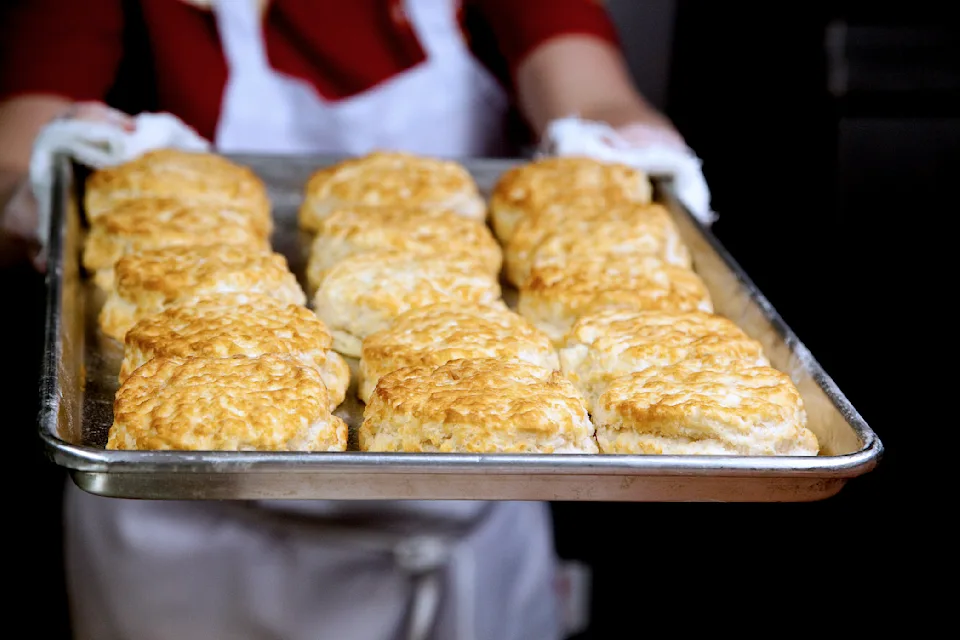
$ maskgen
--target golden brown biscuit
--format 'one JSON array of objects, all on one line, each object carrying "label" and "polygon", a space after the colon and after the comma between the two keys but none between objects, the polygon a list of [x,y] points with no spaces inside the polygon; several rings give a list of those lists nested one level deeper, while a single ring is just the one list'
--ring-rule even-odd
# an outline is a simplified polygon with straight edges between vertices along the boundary
[{"label": "golden brown biscuit", "polygon": [[139,368],[121,386],[115,397],[113,424],[109,432],[107,449],[143,450],[322,451],[345,451],[347,444],[347,424],[329,412],[326,389],[317,371],[288,356],[267,355],[257,358],[238,356],[227,358],[189,358],[157,357]]},{"label": "golden brown biscuit", "polygon": [[594,430],[578,393],[559,372],[522,362],[493,359],[459,359],[437,367],[425,366],[400,369],[382,377],[364,413],[364,420],[359,431],[360,450],[385,452],[498,453],[597,453]]},{"label": "golden brown biscuit", "polygon": [[780,455],[811,456],[818,454],[819,446],[816,437],[806,427],[806,415],[801,397],[788,376],[770,367],[734,367],[722,371],[702,368],[701,363],[688,360],[665,367],[654,366],[616,379],[598,401],[594,413],[598,442],[603,453],[727,455]]},{"label": "golden brown biscuit", "polygon": [[251,293],[264,293],[286,304],[305,304],[306,297],[295,277],[289,270],[284,255],[267,251],[254,252],[240,247],[224,245],[178,247],[140,252],[124,256],[115,264],[116,286],[107,299],[100,313],[100,325],[105,334],[121,342],[128,330],[141,319],[159,312],[176,303],[211,294],[236,292]]},{"label": "golden brown biscuit", "polygon": [[565,337],[560,350],[561,367],[564,373],[584,395],[588,409],[592,411],[600,394],[618,377],[654,366],[662,367],[689,359],[706,367],[722,370],[734,365],[770,366],[761,344],[748,336],[733,322],[722,316],[697,312],[607,310],[581,317]]},{"label": "golden brown biscuit", "polygon": [[360,357],[362,342],[367,336],[387,328],[397,316],[411,309],[441,302],[469,303],[485,305],[498,303],[501,293],[499,282],[477,262],[463,258],[395,252],[370,251],[346,257],[328,272],[314,298],[314,310],[331,330],[335,350],[347,356]]},{"label": "golden brown biscuit", "polygon": [[347,363],[331,349],[332,339],[326,326],[305,306],[282,303],[264,294],[230,293],[197,298],[168,308],[162,312],[142,319],[127,332],[125,339],[125,351],[120,373],[121,384],[137,367],[158,356],[189,357],[229,357],[237,355],[256,357],[267,354],[283,354],[292,356],[303,364],[317,369],[328,391],[332,410],[342,402],[349,384],[350,372]]},{"label": "golden brown biscuit", "polygon": [[216,154],[191,152],[173,149],[162,149],[148,152],[129,162],[95,171],[86,181],[85,206],[87,219],[92,223],[119,202],[147,197],[171,197],[190,203],[207,203],[237,212],[247,212],[256,227],[267,237],[272,230],[269,199],[263,182],[248,168],[234,163]]},{"label": "golden brown biscuit", "polygon": [[590,259],[572,260],[561,266],[548,264],[535,267],[524,287],[519,290],[518,311],[551,337],[555,342],[559,342],[579,317],[607,309],[693,311],[713,312],[712,302],[704,283],[693,271],[665,264],[653,257],[640,257],[607,261]]},{"label": "golden brown biscuit", "polygon": [[269,240],[251,222],[248,213],[235,211],[208,203],[188,204],[180,200],[165,198],[145,198],[122,202],[99,217],[87,235],[83,257],[83,267],[94,274],[94,280],[99,287],[109,291],[114,285],[113,265],[126,253],[176,246],[220,244],[240,245],[253,250],[269,250]]},{"label": "golden brown biscuit", "polygon": [[319,232],[313,243],[307,269],[307,280],[312,289],[317,289],[326,272],[347,256],[370,250],[390,250],[449,256],[465,256],[478,261],[495,276],[499,274],[502,262],[502,254],[499,245],[486,225],[447,211],[392,207],[356,207],[334,211],[322,221]]},{"label": "golden brown biscuit", "polygon": [[448,210],[468,218],[483,221],[486,216],[486,206],[472,177],[467,170],[456,162],[404,153],[379,151],[360,157],[352,158],[322,169],[313,174],[306,186],[304,202],[300,210],[300,224],[302,228],[313,231],[318,230],[323,219],[335,210],[358,205],[394,207],[398,206]]},{"label": "golden brown biscuit", "polygon": [[363,342],[359,371],[358,397],[364,402],[368,402],[379,379],[391,371],[410,366],[438,366],[455,359],[496,358],[502,360],[517,360],[554,370],[559,368],[558,357],[550,339],[521,316],[506,308],[458,303],[437,304],[413,309],[401,315],[386,329],[368,336]]},{"label": "golden brown biscuit", "polygon": [[566,156],[540,159],[511,168],[500,177],[491,195],[490,213],[495,233],[503,243],[509,242],[519,222],[529,216],[535,216],[548,206],[592,207],[600,209],[624,203],[650,203],[652,196],[652,186],[646,175],[640,171],[622,164],[608,163],[585,157]]},{"label": "golden brown biscuit", "polygon": [[584,208],[548,207],[538,215],[525,218],[518,225],[505,251],[508,279],[519,287],[524,284],[534,264],[548,264],[563,265],[569,258],[580,259],[587,255],[592,259],[615,259],[637,255],[650,255],[672,265],[687,268],[692,268],[691,256],[667,210],[659,204],[623,204],[604,209]]}]

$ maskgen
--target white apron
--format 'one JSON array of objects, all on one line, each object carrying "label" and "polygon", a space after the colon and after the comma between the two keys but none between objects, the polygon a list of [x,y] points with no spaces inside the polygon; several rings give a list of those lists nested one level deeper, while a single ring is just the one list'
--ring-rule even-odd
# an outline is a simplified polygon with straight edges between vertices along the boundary
[{"label": "white apron", "polygon": [[391,0],[393,19],[408,21],[428,57],[424,62],[356,96],[334,102],[326,102],[308,82],[281,75],[270,68],[261,33],[260,19],[251,0],[228,0],[215,10],[229,69],[229,77],[216,137],[216,146],[223,152],[298,153],[365,153],[378,148],[406,150],[410,152],[455,157],[498,155],[503,149],[503,117],[509,102],[494,78],[471,56],[456,21],[454,0]]},{"label": "white apron", "polygon": [[[539,503],[419,502],[276,502],[265,504],[220,502],[134,501],[102,498],[86,494],[69,483],[65,509],[68,582],[76,637],[85,640],[281,639],[286,640],[430,638],[456,640],[552,639],[559,637],[559,613],[554,590],[555,562],[548,507]],[[380,147],[448,157],[496,155],[504,150],[502,125],[507,99],[493,78],[471,56],[457,27],[452,0],[410,0],[393,3],[396,19],[408,19],[426,53],[428,60],[355,97],[327,103],[308,83],[276,73],[268,64],[258,11],[253,0],[220,0],[214,11],[230,72],[215,141],[222,152],[293,153],[364,153]],[[376,524],[347,524],[375,516]]]}]

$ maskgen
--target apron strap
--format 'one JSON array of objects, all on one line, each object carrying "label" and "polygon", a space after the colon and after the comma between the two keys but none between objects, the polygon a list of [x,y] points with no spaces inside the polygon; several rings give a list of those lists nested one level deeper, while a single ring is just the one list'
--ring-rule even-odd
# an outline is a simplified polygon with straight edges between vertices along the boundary
[{"label": "apron strap", "polygon": [[231,74],[269,71],[270,67],[267,56],[259,7],[257,0],[214,0],[213,11],[228,67]]},{"label": "apron strap", "polygon": [[408,20],[425,52],[432,62],[442,64],[450,61],[449,56],[455,53],[459,56],[469,55],[466,42],[460,29],[455,9],[457,0],[392,0],[392,15],[402,14]]}]

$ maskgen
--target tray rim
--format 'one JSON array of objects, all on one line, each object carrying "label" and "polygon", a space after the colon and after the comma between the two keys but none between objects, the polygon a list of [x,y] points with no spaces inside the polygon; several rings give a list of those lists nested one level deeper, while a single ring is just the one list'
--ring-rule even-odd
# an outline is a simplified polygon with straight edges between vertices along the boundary
[{"label": "tray rim", "polygon": [[[529,475],[700,476],[847,479],[861,476],[876,467],[883,455],[883,444],[845,395],[710,229],[699,221],[676,197],[668,181],[660,182],[675,208],[691,219],[707,242],[742,283],[767,319],[794,353],[802,357],[805,368],[861,440],[861,448],[855,452],[833,456],[717,456],[568,454],[546,458],[538,454],[483,454],[385,453],[224,452],[111,451],[68,442],[56,435],[60,408],[59,365],[62,358],[61,330],[64,257],[64,213],[73,174],[72,160],[61,154],[54,161],[46,281],[47,288],[41,385],[41,406],[38,418],[39,433],[49,459],[70,471],[96,475],[125,474],[244,474],[259,473],[400,475],[404,474]],[[322,162],[338,156],[309,154],[302,155],[225,154],[242,162],[244,158],[285,158],[305,162]],[[482,158],[469,160],[476,164],[520,161],[508,158]]]}]

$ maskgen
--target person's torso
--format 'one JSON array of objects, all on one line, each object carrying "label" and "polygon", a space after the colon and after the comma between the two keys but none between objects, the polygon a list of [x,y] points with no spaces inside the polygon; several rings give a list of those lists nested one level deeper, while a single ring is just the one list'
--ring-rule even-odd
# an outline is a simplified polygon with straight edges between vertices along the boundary
[{"label": "person's torso", "polygon": [[[429,46],[421,27],[409,15],[419,0],[270,0],[261,16],[264,53],[273,72],[308,86],[331,114],[362,102],[431,64]],[[224,111],[232,65],[210,0],[141,0],[127,3],[125,19],[129,54],[118,85],[127,87],[120,106],[134,109],[170,111],[209,139],[214,140]],[[463,50],[506,96],[511,94],[507,69],[481,19],[460,9],[460,0],[443,0],[463,37]],[[391,105],[402,101],[409,119],[417,118],[418,111],[427,111],[434,96],[423,94],[422,84],[405,94],[399,87],[389,98]],[[526,143],[528,134],[513,108],[502,110],[503,130],[518,145]],[[444,90],[441,79],[436,96]]]}]

